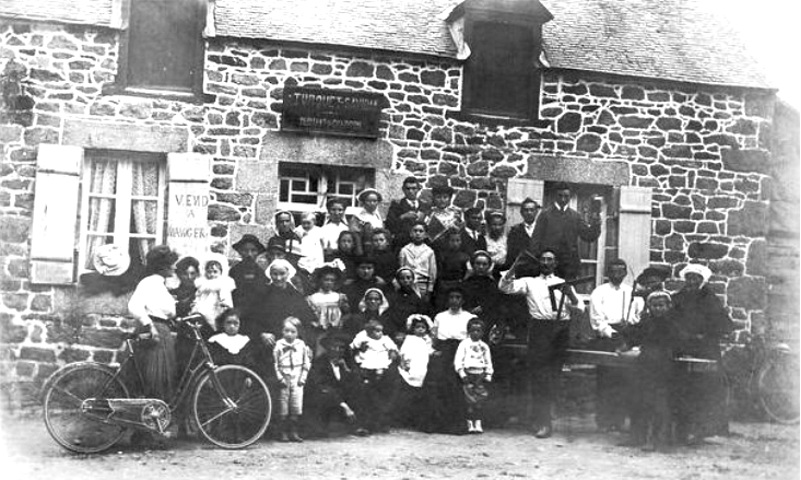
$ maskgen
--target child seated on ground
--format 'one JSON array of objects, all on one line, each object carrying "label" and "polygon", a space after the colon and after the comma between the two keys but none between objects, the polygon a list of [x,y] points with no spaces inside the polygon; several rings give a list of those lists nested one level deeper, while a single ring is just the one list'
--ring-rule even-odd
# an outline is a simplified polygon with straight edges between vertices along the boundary
[{"label": "child seated on ground", "polygon": [[301,321],[294,317],[287,317],[284,322],[281,339],[276,342],[273,350],[275,371],[280,386],[279,403],[279,440],[283,442],[302,442],[298,429],[299,420],[302,414],[304,386],[311,366],[312,355],[310,350],[303,341],[298,338]]},{"label": "child seated on ground", "polygon": [[204,276],[196,279],[195,284],[197,288],[194,312],[202,315],[210,327],[215,328],[215,320],[227,309],[233,307],[232,292],[237,288],[233,279],[227,275],[227,261],[222,255],[214,254],[203,262]]},{"label": "child seated on ground", "polygon": [[399,261],[400,267],[408,267],[413,271],[417,290],[423,300],[427,303],[430,301],[432,291],[437,278],[437,264],[435,254],[432,248],[425,243],[427,236],[427,226],[425,222],[419,221],[414,223],[410,230],[411,242],[402,248],[399,253]]},{"label": "child seated on ground", "polygon": [[219,365],[234,364],[245,366],[251,368],[256,367],[254,345],[248,336],[239,333],[240,325],[240,315],[238,310],[234,308],[229,308],[222,313],[217,319],[217,328],[220,333],[211,336],[208,341],[209,349],[215,362]]},{"label": "child seated on ground", "polygon": [[397,399],[396,418],[399,424],[417,429],[422,429],[421,419],[425,416],[418,413],[426,408],[426,401],[422,387],[428,370],[429,357],[433,353],[432,339],[429,333],[433,325],[432,321],[428,316],[420,314],[413,314],[408,317],[407,326],[408,335],[404,338],[400,351],[400,362],[397,370],[403,380],[400,384]]},{"label": "child seated on ground", "polygon": [[468,433],[483,433],[482,420],[482,407],[488,396],[488,392],[484,384],[492,381],[493,368],[489,346],[482,339],[485,328],[484,322],[477,318],[467,321],[468,337],[460,342],[454,358],[454,366],[463,384],[463,388],[467,409],[467,421]]},{"label": "child seated on ground", "polygon": [[372,248],[371,255],[375,261],[375,274],[387,282],[391,281],[398,267],[398,259],[396,253],[391,247],[390,235],[387,230],[380,228],[372,231]]},{"label": "child seated on ground", "polygon": [[394,377],[390,368],[398,357],[398,349],[394,342],[383,333],[383,326],[376,320],[369,320],[364,329],[357,334],[349,346],[354,353],[354,360],[357,366],[363,384],[365,398],[366,426],[370,431],[387,432],[390,425],[388,415],[391,410],[394,391]]}]

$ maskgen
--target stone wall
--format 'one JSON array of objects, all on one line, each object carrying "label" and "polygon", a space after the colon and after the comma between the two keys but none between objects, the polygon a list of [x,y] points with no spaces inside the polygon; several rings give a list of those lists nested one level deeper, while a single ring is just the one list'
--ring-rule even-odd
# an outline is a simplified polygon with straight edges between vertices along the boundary
[{"label": "stone wall", "polygon": [[[280,46],[267,42],[214,39],[207,44],[204,91],[216,98],[203,106],[158,99],[101,95],[102,84],[113,81],[117,70],[117,35],[110,29],[33,24],[6,24],[0,31],[0,79],[5,107],[0,115],[1,166],[0,183],[2,298],[0,309],[3,378],[41,380],[60,363],[78,359],[113,360],[113,346],[121,344],[122,317],[107,312],[123,313],[124,298],[93,303],[72,289],[31,285],[28,279],[27,258],[37,144],[68,143],[64,125],[78,119],[98,119],[110,125],[133,125],[186,130],[189,149],[214,158],[209,217],[215,249],[231,253],[228,247],[244,229],[264,233],[274,199],[267,201],[242,185],[269,157],[278,135],[283,87],[289,84],[379,92],[387,97],[378,143],[387,145],[392,182],[410,173],[425,180],[426,187],[448,183],[457,189],[454,203],[462,207],[474,205],[503,208],[507,178],[527,176],[538,179],[653,187],[651,261],[681,268],[689,260],[708,263],[715,273],[711,283],[724,300],[741,329],[765,321],[765,245],[770,179],[765,173],[770,157],[767,147],[773,98],[756,92],[554,71],[544,73],[541,97],[541,117],[551,122],[545,127],[482,124],[460,115],[462,72],[458,61]],[[69,306],[77,294],[81,308]],[[673,279],[668,286],[678,288],[681,284]]]}]

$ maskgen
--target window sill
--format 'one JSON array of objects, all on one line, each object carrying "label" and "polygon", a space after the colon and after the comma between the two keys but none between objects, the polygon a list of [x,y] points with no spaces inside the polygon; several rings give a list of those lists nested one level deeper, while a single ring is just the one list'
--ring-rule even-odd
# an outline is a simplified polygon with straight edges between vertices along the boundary
[{"label": "window sill", "polygon": [[548,126],[552,123],[546,120],[507,116],[493,115],[463,111],[450,111],[446,113],[446,117],[461,121],[465,121],[478,123],[490,126],[529,126],[543,128]]},{"label": "window sill", "polygon": [[125,87],[121,85],[112,83],[105,84],[102,90],[102,95],[122,95],[135,97],[156,98],[164,100],[169,100],[195,104],[213,103],[216,99],[216,95],[193,92],[189,91],[173,90],[152,89],[137,87]]}]

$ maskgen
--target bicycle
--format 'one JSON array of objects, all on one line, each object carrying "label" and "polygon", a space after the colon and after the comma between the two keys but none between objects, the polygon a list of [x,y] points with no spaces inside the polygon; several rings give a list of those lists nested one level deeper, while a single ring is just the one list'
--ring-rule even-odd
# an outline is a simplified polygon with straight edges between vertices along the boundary
[{"label": "bicycle", "polygon": [[177,320],[188,327],[194,344],[190,359],[182,374],[175,393],[168,403],[157,398],[132,398],[124,374],[129,363],[133,362],[140,389],[144,384],[135,356],[136,334],[126,336],[125,347],[129,355],[117,368],[94,362],[80,362],[67,365],[53,373],[43,386],[44,398],[43,404],[45,425],[52,438],[62,447],[77,453],[98,453],[110,448],[120,440],[128,428],[149,431],[165,435],[176,411],[191,400],[191,414],[197,428],[204,438],[216,446],[227,449],[244,448],[256,442],[266,431],[271,418],[272,402],[269,390],[262,378],[250,369],[239,365],[215,365],[210,352],[200,333],[197,315]]},{"label": "bicycle", "polygon": [[799,357],[787,344],[771,342],[763,336],[748,337],[744,344],[734,346],[723,355],[723,366],[729,389],[727,403],[730,407],[738,393],[743,394],[753,406],[774,422],[785,424],[797,424],[801,415],[801,408],[799,404],[800,375],[799,370]]}]

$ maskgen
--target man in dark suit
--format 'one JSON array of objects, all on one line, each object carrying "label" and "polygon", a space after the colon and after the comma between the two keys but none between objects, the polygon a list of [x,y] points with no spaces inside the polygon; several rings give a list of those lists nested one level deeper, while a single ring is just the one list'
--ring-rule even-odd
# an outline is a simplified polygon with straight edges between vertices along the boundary
[{"label": "man in dark suit", "polygon": [[420,201],[418,197],[421,187],[418,179],[412,176],[405,178],[402,188],[404,195],[404,199],[392,200],[389,207],[385,223],[386,228],[391,232],[394,238],[393,243],[394,250],[398,251],[404,246],[411,241],[410,234],[410,230],[416,220],[424,220],[430,210],[430,204]]},{"label": "man in dark suit", "polygon": [[580,270],[581,262],[578,249],[578,237],[588,242],[594,242],[600,235],[600,219],[599,212],[594,209],[591,213],[589,221],[585,221],[579,213],[569,207],[571,195],[570,187],[566,183],[561,183],[556,186],[556,202],[550,207],[545,209],[538,218],[532,239],[530,251],[536,255],[545,250],[551,250],[557,253],[558,262],[557,275],[567,280],[577,278]]},{"label": "man in dark suit", "polygon": [[487,250],[487,245],[485,235],[481,232],[482,216],[482,209],[475,207],[465,210],[465,225],[461,232],[462,244],[462,250],[471,256],[477,250]]},{"label": "man in dark suit", "polygon": [[535,228],[536,222],[540,209],[540,205],[534,200],[530,198],[527,198],[521,203],[520,212],[524,221],[511,227],[507,236],[507,252],[505,269],[512,265],[520,253],[528,249],[531,245],[532,236]]},{"label": "man in dark suit", "polygon": [[353,433],[361,436],[369,434],[367,430],[362,427],[361,421],[357,414],[360,409],[359,399],[364,396],[358,391],[361,387],[358,375],[349,368],[344,358],[347,345],[350,340],[349,336],[339,333],[331,333],[320,340],[320,344],[327,350],[324,354],[314,360],[308,379],[309,391],[306,402],[310,411],[309,419],[323,435],[327,435],[331,420],[338,420],[345,421]]}]

